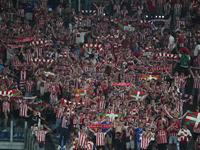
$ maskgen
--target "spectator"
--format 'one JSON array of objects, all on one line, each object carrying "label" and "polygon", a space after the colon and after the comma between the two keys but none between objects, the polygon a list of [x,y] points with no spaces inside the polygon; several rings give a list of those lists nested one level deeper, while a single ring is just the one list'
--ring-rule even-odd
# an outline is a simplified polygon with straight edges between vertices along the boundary
[{"label": "spectator", "polygon": [[33,13],[34,3],[30,0],[28,0],[28,1],[25,6],[26,14],[26,20],[30,21],[33,20]]},{"label": "spectator", "polygon": [[61,135],[60,133],[59,145],[58,149],[62,148],[61,147],[61,143],[64,135],[64,144],[63,148],[66,148],[66,143],[68,132],[68,127],[70,123],[70,119],[67,115],[67,111],[66,110],[63,114],[63,116],[61,118],[61,124],[60,131]]},{"label": "spectator", "polygon": [[178,137],[181,137],[179,138],[180,144],[180,149],[186,150],[187,148],[188,142],[190,142],[192,138],[192,134],[191,134],[190,130],[187,129],[187,125],[185,124],[184,123],[181,130],[179,130],[178,135]]},{"label": "spectator", "polygon": [[154,0],[147,0],[146,6],[148,13],[148,18],[149,20],[154,19],[155,19],[156,15],[156,8],[157,10],[156,1]]}]

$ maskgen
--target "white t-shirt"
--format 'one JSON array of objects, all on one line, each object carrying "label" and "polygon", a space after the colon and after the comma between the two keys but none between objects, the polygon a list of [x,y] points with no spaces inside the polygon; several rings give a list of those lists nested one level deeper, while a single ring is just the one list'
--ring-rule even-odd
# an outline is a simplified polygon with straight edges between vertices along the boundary
[{"label": "white t-shirt", "polygon": [[85,32],[79,32],[77,33],[76,34],[76,44],[82,42],[80,43],[84,43]]},{"label": "white t-shirt", "polygon": [[168,47],[171,51],[172,49],[173,51],[174,45],[175,40],[173,36],[170,35],[169,40]]},{"label": "white t-shirt", "polygon": [[11,51],[9,52],[13,53],[13,49],[11,48],[9,48],[9,50],[7,48],[7,59],[11,59],[12,57],[12,55],[8,52]]},{"label": "white t-shirt", "polygon": [[196,45],[194,52],[194,56],[197,56],[199,51],[200,51],[200,45]]}]

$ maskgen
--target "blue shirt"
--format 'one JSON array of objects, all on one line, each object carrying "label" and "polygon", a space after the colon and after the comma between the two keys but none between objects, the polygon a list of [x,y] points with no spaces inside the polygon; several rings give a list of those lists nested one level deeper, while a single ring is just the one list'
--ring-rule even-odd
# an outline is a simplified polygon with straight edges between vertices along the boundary
[{"label": "blue shirt", "polygon": [[[67,116],[62,116],[61,119],[61,128],[64,129],[68,129],[68,125],[70,117]],[[65,117],[65,119],[63,118]],[[64,124],[64,128],[63,126]]]},{"label": "blue shirt", "polygon": [[140,130],[141,129],[137,128],[135,130],[137,133],[137,142],[141,142],[142,141],[138,138],[140,138],[140,134],[141,134],[146,130],[144,128]]},{"label": "blue shirt", "polygon": [[1,73],[4,68],[4,66],[0,65],[0,75]]},{"label": "blue shirt", "polygon": [[[26,10],[24,11],[32,13],[33,11],[34,6],[35,6],[33,2],[29,2],[31,3],[27,2],[25,5]],[[30,8],[27,8],[28,7]]]},{"label": "blue shirt", "polygon": [[78,54],[78,57],[80,57],[80,50],[78,49],[76,50]]},{"label": "blue shirt", "polygon": [[[103,124],[112,124],[112,122],[108,122],[108,123],[105,121],[101,123]],[[105,132],[110,128],[103,128],[103,132]],[[112,133],[111,129],[109,132],[107,132],[108,135],[112,134]]]}]

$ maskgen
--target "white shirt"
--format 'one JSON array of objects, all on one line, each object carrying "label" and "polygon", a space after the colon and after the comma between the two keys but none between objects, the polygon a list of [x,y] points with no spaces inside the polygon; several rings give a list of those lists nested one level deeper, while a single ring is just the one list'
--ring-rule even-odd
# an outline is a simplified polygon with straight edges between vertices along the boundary
[{"label": "white shirt", "polygon": [[173,36],[171,34],[169,38],[168,48],[171,50],[173,49],[173,47],[175,40]]},{"label": "white shirt", "polygon": [[200,51],[200,44],[198,45],[196,45],[194,52],[194,56],[197,56],[199,51]]},{"label": "white shirt", "polygon": [[12,57],[10,53],[9,54],[9,50],[12,54],[14,49],[11,48],[10,47],[8,51],[7,49],[7,59],[11,59]]},{"label": "white shirt", "polygon": [[79,42],[84,43],[85,32],[80,32],[76,33],[76,43],[81,43]]}]

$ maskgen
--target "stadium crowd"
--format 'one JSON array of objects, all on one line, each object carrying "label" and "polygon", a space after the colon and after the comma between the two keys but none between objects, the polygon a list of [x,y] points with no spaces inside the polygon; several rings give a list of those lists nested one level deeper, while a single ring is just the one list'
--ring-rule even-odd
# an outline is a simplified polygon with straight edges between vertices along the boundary
[{"label": "stadium crowd", "polygon": [[[114,0],[100,1],[83,0],[79,10],[79,1],[75,0],[68,1],[62,0],[57,4],[52,0],[1,0],[0,7],[0,104],[0,120],[1,132],[8,132],[9,120],[14,119],[15,123],[14,138],[19,138],[19,129],[24,127],[24,122],[28,120],[28,125],[42,148],[45,143],[45,134],[52,131],[58,140],[59,145],[58,149],[83,150],[92,150],[96,148],[100,150],[147,150],[186,149],[192,138],[194,142],[193,149],[200,149],[200,129],[198,117],[200,92],[199,94],[200,82],[200,2],[193,0]],[[184,104],[189,106],[190,110],[183,111]],[[187,125],[192,126],[193,130],[189,130]]]}]

